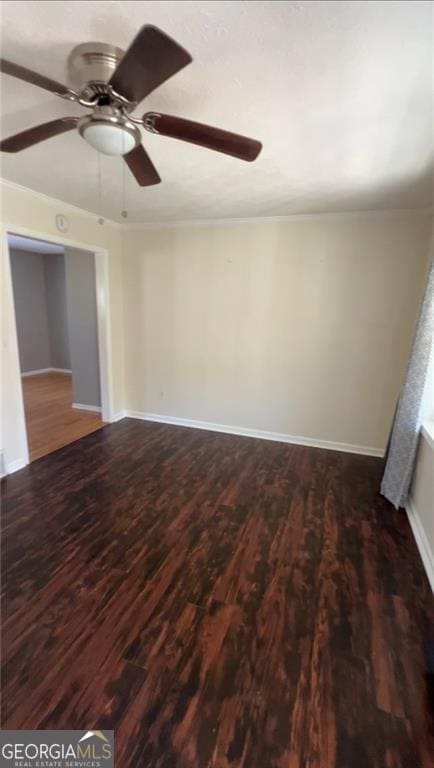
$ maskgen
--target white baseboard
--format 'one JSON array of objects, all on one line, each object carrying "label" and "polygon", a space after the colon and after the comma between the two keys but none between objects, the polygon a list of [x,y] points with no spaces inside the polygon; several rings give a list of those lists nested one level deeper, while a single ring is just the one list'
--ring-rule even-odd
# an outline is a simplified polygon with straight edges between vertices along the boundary
[{"label": "white baseboard", "polygon": [[50,368],[39,369],[30,371],[22,372],[21,375],[22,378],[38,375],[42,374],[55,372],[58,373],[67,373],[71,374],[72,373],[71,369],[67,369],[48,367]]},{"label": "white baseboard", "polygon": [[84,404],[76,403],[72,403],[72,408],[80,410],[82,410],[101,413],[101,408],[100,406],[96,406]]},{"label": "white baseboard", "polygon": [[407,503],[406,510],[407,516],[423,563],[431,588],[434,594],[434,554],[431,550],[430,546],[423,524],[415,506],[410,498]]},{"label": "white baseboard", "polygon": [[24,459],[17,459],[17,460],[10,462],[6,465],[6,468],[7,474],[12,474],[22,469],[27,466],[27,461]]},{"label": "white baseboard", "polygon": [[21,377],[23,378],[37,375],[51,372],[53,368],[42,368],[44,369],[39,369],[23,372],[21,373]]},{"label": "white baseboard", "polygon": [[117,413],[112,415],[109,420],[109,423],[115,423],[121,420],[127,416],[126,411],[121,411]]},{"label": "white baseboard", "polygon": [[193,428],[267,440],[332,450],[380,457],[384,457],[384,450],[380,448],[329,441],[268,431],[214,423],[144,412],[127,410],[123,413],[127,417],[149,421]]}]

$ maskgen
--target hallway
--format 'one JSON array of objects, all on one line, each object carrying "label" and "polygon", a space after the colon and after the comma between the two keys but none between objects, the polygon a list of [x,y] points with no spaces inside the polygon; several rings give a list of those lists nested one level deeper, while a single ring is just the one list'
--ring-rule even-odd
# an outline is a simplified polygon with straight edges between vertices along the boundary
[{"label": "hallway", "polygon": [[31,462],[56,450],[84,436],[101,428],[104,424],[98,412],[76,409],[72,408],[72,378],[70,373],[51,372],[22,377],[23,394],[29,450],[29,457]]}]

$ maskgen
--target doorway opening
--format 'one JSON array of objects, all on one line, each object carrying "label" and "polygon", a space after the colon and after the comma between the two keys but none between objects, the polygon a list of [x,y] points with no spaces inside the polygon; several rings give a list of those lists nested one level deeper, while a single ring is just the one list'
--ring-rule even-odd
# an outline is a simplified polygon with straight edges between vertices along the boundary
[{"label": "doorway opening", "polygon": [[8,233],[7,237],[11,271],[12,289],[29,457],[31,462],[104,426],[101,414],[101,386],[95,263],[95,254],[89,251],[30,237]]}]

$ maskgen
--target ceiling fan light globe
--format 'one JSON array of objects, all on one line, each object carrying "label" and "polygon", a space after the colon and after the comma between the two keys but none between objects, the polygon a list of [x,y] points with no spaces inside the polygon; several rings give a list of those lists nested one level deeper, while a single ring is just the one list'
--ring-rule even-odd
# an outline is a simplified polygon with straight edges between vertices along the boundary
[{"label": "ceiling fan light globe", "polygon": [[137,138],[130,130],[120,125],[98,122],[91,122],[84,126],[81,132],[84,139],[95,149],[104,154],[114,156],[120,156],[129,153],[137,144]]}]

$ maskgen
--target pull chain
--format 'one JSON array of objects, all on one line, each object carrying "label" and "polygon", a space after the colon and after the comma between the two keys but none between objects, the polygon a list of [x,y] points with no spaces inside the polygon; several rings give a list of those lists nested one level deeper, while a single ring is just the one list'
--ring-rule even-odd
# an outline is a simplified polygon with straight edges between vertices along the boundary
[{"label": "pull chain", "polygon": [[126,164],[124,159],[125,149],[125,137],[123,132],[122,137],[123,154],[122,157],[122,207],[121,216],[126,219],[128,215],[127,211],[126,198],[126,189],[125,168]]},{"label": "pull chain", "polygon": [[97,152],[97,171],[98,193],[98,209],[100,216],[98,219],[98,223],[102,225],[104,223],[104,219],[102,216],[102,185],[101,162],[101,156],[100,152]]}]

